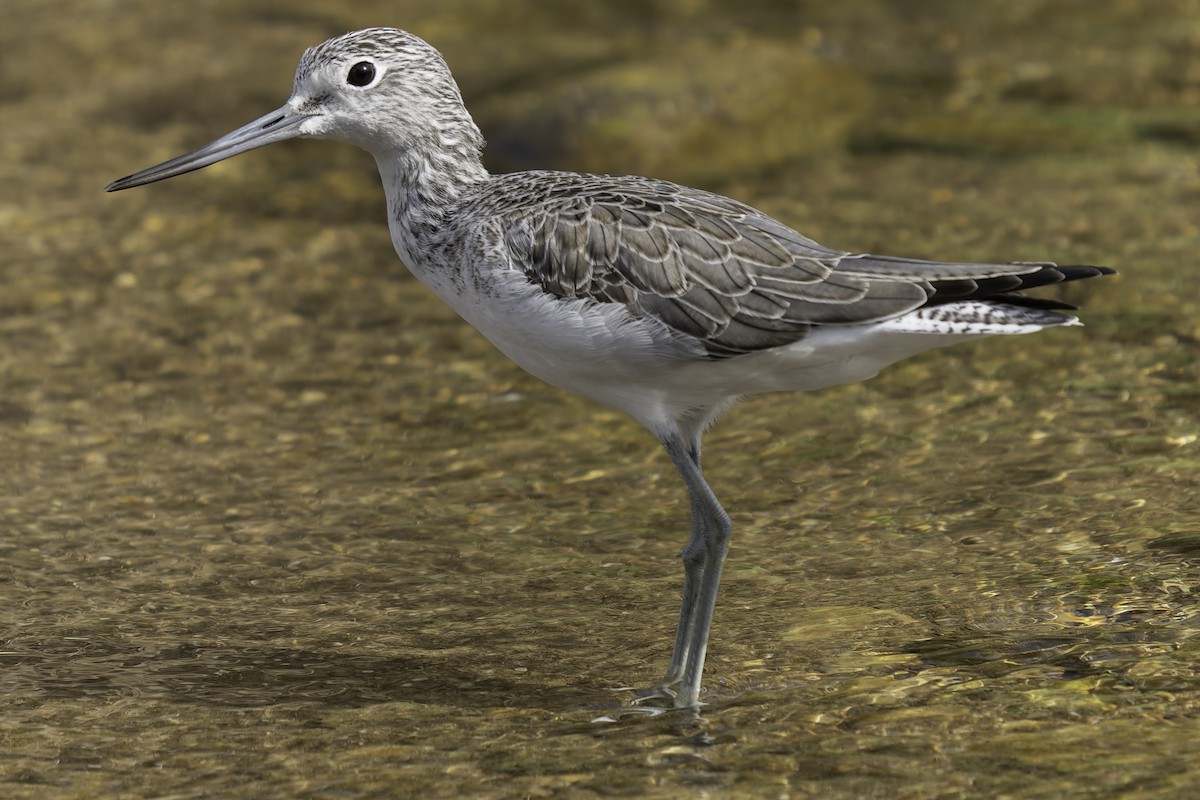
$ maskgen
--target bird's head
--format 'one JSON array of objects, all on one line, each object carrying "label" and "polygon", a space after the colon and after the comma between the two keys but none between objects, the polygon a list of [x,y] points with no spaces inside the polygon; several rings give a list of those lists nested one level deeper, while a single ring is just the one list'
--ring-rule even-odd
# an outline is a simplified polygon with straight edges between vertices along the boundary
[{"label": "bird's head", "polygon": [[373,28],[341,35],[306,50],[297,68],[291,96],[283,106],[191,152],[108,184],[106,191],[115,191],[155,182],[193,171],[267,144],[299,137],[330,138],[352,143],[380,157],[392,152],[482,149],[483,139],[465,108],[456,82],[438,51],[417,36],[395,28]]}]

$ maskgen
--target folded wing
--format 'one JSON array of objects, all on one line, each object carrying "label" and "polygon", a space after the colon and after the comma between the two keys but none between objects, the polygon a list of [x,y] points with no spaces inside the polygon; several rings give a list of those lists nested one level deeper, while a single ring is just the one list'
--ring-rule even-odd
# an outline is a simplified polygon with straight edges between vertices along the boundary
[{"label": "folded wing", "polygon": [[636,315],[655,318],[678,332],[697,339],[711,357],[725,357],[781,346],[802,338],[814,325],[858,325],[898,317],[923,306],[980,300],[1051,311],[1070,305],[1017,294],[1024,289],[1111,273],[1108,268],[1034,263],[983,264],[943,262],[849,253],[825,247],[755,209],[722,196],[649,179],[561,174],[561,181],[576,181],[569,191],[552,191],[538,202],[505,209],[503,236],[511,263],[545,291],[555,296],[624,304]]}]

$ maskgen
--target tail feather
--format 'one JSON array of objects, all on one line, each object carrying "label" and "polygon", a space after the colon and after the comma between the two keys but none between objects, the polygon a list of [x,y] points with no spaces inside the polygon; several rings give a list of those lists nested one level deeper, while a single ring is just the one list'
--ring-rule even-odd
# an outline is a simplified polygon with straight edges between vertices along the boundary
[{"label": "tail feather", "polygon": [[[1034,332],[1050,327],[1073,326],[1083,324],[1074,316],[1054,309],[1023,302],[1020,304],[1009,302],[1006,295],[994,296],[987,301],[974,300],[956,301],[924,306],[901,316],[878,323],[884,328],[895,332],[976,335],[1016,334]],[[1022,301],[1038,299],[1016,296]]]}]

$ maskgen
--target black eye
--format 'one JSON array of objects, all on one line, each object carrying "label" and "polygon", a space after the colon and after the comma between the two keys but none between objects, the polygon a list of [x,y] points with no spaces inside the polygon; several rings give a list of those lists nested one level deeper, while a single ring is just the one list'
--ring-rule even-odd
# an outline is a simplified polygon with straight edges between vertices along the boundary
[{"label": "black eye", "polygon": [[374,79],[376,75],[376,69],[374,64],[365,61],[354,64],[350,69],[347,76],[347,82],[351,85],[358,87],[363,87],[369,85]]}]

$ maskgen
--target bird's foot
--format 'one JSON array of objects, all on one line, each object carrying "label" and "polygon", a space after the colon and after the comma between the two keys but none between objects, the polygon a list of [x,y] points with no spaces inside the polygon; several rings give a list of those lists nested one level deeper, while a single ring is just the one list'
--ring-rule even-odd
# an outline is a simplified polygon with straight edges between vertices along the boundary
[{"label": "bird's foot", "polygon": [[678,695],[667,683],[643,689],[635,689],[631,704],[637,707],[671,709],[676,708]]},{"label": "bird's foot", "polygon": [[591,720],[595,723],[618,723],[633,719],[662,718],[654,724],[666,725],[664,729],[684,738],[696,745],[708,745],[715,742],[708,732],[709,723],[700,713],[700,703],[681,705],[679,693],[665,680],[662,684],[643,689],[624,687],[617,691],[632,692],[634,696],[625,704]]},{"label": "bird's foot", "polygon": [[662,681],[648,688],[623,688],[619,690],[632,692],[633,696],[628,705],[633,709],[644,709],[646,713],[663,713],[674,710],[698,709],[701,704],[697,702],[687,702],[678,689],[681,680],[668,675]]}]

